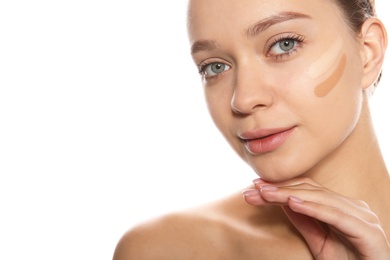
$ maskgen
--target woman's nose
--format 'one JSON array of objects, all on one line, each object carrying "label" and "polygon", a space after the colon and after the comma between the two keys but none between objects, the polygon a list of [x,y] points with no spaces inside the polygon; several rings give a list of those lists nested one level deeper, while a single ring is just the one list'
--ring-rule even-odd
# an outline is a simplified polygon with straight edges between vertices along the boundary
[{"label": "woman's nose", "polygon": [[272,89],[272,78],[270,74],[265,71],[260,70],[259,66],[245,66],[237,69],[235,81],[234,91],[231,102],[231,108],[234,113],[245,115],[254,113],[255,111],[268,109],[273,104],[274,100]]}]

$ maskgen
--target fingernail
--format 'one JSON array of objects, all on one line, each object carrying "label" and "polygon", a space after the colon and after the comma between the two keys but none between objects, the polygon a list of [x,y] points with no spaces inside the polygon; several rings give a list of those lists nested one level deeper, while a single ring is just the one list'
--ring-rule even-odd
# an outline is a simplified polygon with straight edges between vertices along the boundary
[{"label": "fingernail", "polygon": [[256,178],[258,179],[254,179],[253,182],[255,184],[264,183],[264,181],[260,178]]},{"label": "fingernail", "polygon": [[248,189],[250,190],[246,190],[242,192],[242,194],[244,197],[248,197],[259,196],[259,190],[253,189]]},{"label": "fingernail", "polygon": [[274,191],[278,190],[278,188],[274,186],[270,185],[262,185],[260,188],[261,191]]},{"label": "fingernail", "polygon": [[303,203],[305,201],[297,197],[293,196],[289,196],[289,199],[295,202],[299,203]]}]

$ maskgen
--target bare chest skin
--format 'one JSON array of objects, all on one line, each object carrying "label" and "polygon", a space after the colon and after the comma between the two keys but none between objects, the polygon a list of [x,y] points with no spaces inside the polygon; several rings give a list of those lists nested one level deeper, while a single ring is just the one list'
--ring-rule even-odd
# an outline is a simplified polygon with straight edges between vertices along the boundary
[{"label": "bare chest skin", "polygon": [[[194,210],[182,216],[184,221],[183,226],[191,225],[193,228],[182,234],[181,242],[184,242],[180,248],[175,248],[174,250],[179,259],[225,259],[229,260],[242,259],[286,259],[286,255],[291,259],[313,259],[311,254],[300,234],[291,225],[281,209],[276,206],[261,207],[257,208],[246,204],[240,200],[242,199],[239,193],[229,199],[218,203]],[[170,255],[167,251],[167,259],[172,259]],[[177,238],[170,237],[175,241]]]}]

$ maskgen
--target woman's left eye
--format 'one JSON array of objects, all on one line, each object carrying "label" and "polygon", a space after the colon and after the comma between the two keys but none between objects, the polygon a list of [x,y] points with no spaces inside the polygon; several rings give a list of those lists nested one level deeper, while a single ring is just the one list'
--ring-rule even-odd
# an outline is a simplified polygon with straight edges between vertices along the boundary
[{"label": "woman's left eye", "polygon": [[272,56],[276,57],[286,55],[288,55],[295,51],[300,45],[303,41],[304,40],[300,37],[288,37],[280,39],[279,39],[274,42],[270,47],[267,55],[272,57]]},{"label": "woman's left eye", "polygon": [[214,63],[207,64],[200,66],[200,73],[206,78],[210,78],[215,76],[221,73],[230,69],[230,66],[226,64],[219,62],[212,62]]}]

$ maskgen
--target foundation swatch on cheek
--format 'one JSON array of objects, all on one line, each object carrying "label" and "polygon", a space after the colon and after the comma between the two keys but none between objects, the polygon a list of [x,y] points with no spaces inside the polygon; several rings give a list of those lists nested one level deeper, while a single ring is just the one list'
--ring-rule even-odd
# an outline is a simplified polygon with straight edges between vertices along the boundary
[{"label": "foundation swatch on cheek", "polygon": [[313,79],[318,78],[328,72],[336,62],[338,58],[341,55],[342,51],[343,42],[341,37],[338,37],[332,44],[321,56],[317,57],[315,62],[313,62],[307,72],[309,77]]},{"label": "foundation swatch on cheek", "polygon": [[317,86],[315,90],[315,94],[319,97],[323,97],[325,96],[334,89],[338,82],[341,78],[343,74],[346,64],[346,56],[344,53],[341,58],[337,67],[331,75],[325,80]]}]

